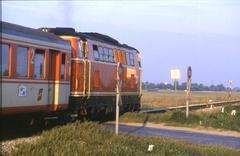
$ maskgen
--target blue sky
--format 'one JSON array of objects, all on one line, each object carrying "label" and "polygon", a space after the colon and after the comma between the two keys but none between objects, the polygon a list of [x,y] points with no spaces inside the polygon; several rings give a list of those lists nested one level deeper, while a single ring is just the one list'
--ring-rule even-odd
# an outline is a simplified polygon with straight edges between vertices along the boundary
[{"label": "blue sky", "polygon": [[240,86],[240,1],[236,0],[179,0],[139,1],[135,0],[129,1],[108,1],[32,1],[28,2],[22,1],[2,1],[2,20],[34,28],[45,27],[58,27],[62,26],[73,27],[78,31],[87,32],[97,32],[106,34],[117,39],[122,43],[126,43],[137,48],[142,53],[143,77],[143,81],[160,82],[171,82],[170,77],[170,69],[179,67],[182,71],[182,77],[181,82],[186,80],[186,67],[191,64],[193,71],[193,82],[208,84],[217,84],[221,83],[227,86],[227,80],[233,80],[233,86]]}]

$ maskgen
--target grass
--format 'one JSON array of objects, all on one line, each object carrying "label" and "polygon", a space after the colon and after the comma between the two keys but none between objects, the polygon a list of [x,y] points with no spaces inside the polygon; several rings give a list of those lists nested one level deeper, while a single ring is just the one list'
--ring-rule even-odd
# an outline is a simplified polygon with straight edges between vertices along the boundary
[{"label": "grass", "polygon": [[[114,156],[112,155],[123,156],[121,155],[128,156],[134,155],[143,156],[147,155],[166,156],[191,156],[189,155],[200,156],[202,155],[207,156],[212,156],[214,155],[219,156],[240,155],[240,150],[227,148],[220,146],[191,144],[191,143],[175,141],[173,140],[149,137],[145,137],[125,135],[121,134],[118,136],[114,135],[114,133],[107,130],[101,125],[97,123],[91,122],[80,123],[79,121],[74,123],[70,123],[64,126],[60,126],[52,129],[48,131],[43,132],[40,139],[34,144],[26,143],[19,144],[17,147],[19,149],[9,154],[14,156],[21,155],[46,156],[66,156],[64,155],[73,156],[77,155],[90,156],[95,155]],[[150,144],[155,145],[153,152],[148,152],[147,149]]]},{"label": "grass", "polygon": [[[143,108],[163,107],[177,106],[184,105],[186,102],[186,93],[183,91],[176,91],[178,92],[172,91],[158,91],[160,92],[152,91],[148,91],[144,90],[141,102]],[[207,103],[210,99],[214,101],[221,101],[228,100],[228,97],[226,92],[210,92],[204,91],[206,92],[198,91],[193,91],[195,92],[191,92],[191,104],[200,103]],[[239,93],[233,91],[231,99],[234,100],[238,99],[239,100],[240,100],[240,96]]]},{"label": "grass", "polygon": [[[173,111],[169,111],[165,113],[150,114],[142,113],[126,113],[122,116],[120,118],[121,122],[131,122],[144,123],[148,122],[157,123],[167,123],[168,125],[183,126],[188,126],[190,127],[199,126],[217,128],[229,130],[232,130],[240,132],[240,107],[239,105],[237,106],[226,106],[225,108],[225,112],[221,114],[220,110],[211,112],[209,111],[200,111],[190,112],[188,120],[185,115],[185,111],[179,111],[181,110]],[[231,113],[232,110],[236,110],[237,113],[236,116],[232,116]],[[200,122],[201,120],[201,124],[200,126]]]}]

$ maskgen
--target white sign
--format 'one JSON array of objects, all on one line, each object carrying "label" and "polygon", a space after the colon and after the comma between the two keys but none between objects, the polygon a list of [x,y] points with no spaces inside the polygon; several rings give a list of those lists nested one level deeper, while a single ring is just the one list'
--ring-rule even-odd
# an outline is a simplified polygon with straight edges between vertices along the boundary
[{"label": "white sign", "polygon": [[180,69],[171,69],[170,73],[171,75],[171,79],[174,80],[180,80],[181,76]]},{"label": "white sign", "polygon": [[27,87],[26,86],[20,85],[18,89],[18,96],[27,96]]}]

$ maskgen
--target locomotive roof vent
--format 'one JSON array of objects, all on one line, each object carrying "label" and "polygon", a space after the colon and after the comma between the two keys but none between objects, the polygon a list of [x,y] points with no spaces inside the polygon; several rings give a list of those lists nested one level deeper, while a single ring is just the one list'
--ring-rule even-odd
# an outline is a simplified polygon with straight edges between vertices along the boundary
[{"label": "locomotive roof vent", "polygon": [[62,32],[75,33],[76,32],[74,28],[64,27],[56,27],[55,30],[57,32]]}]

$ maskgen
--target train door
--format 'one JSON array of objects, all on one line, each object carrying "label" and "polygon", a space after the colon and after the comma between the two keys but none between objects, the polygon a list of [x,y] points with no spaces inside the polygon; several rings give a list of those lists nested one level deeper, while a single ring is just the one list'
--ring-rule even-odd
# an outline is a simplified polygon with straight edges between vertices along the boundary
[{"label": "train door", "polygon": [[90,92],[89,85],[90,84],[89,77],[89,64],[90,64],[87,58],[87,53],[85,48],[83,48],[81,41],[79,41],[76,39],[72,41],[72,45],[78,51],[73,51],[72,67],[72,71],[71,75],[72,79],[71,86],[71,94],[74,96],[79,96],[84,97]]},{"label": "train door", "polygon": [[59,101],[59,89],[60,71],[60,52],[55,51],[51,50],[50,49],[49,60],[49,90],[48,94],[50,107],[51,107],[52,111],[56,111],[58,109]]}]

